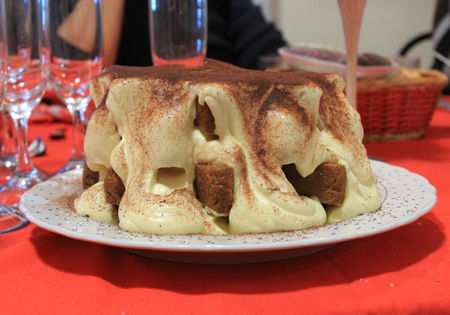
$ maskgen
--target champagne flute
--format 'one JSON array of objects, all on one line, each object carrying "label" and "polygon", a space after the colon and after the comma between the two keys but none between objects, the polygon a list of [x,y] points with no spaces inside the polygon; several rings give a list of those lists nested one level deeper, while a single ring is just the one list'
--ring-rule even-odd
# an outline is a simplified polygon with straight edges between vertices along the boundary
[{"label": "champagne flute", "polygon": [[72,155],[69,161],[59,172],[63,172],[82,167],[84,159],[83,146],[84,133],[86,124],[85,111],[91,99],[89,95],[89,82],[102,71],[102,28],[100,8],[101,0],[49,0],[51,56],[51,84],[56,93],[64,102],[73,117],[73,140]]},{"label": "champagne flute", "polygon": [[[3,0],[0,0],[0,105],[3,102],[4,86],[3,86],[6,79],[7,61],[7,52],[5,22],[5,4]],[[14,214],[16,213],[12,209],[0,204],[0,234],[8,233],[17,229],[23,226],[27,223],[26,219],[22,216]],[[6,118],[8,118],[2,110],[1,116],[3,119],[2,124],[2,129],[7,130],[7,123]],[[6,136],[8,135],[2,134],[1,136]]]},{"label": "champagne flute", "polygon": [[207,29],[207,11],[206,0],[149,0],[150,16],[150,26],[151,48],[152,57],[154,65],[175,64],[181,64],[193,67],[202,65],[204,61],[206,53]]},{"label": "champagne flute", "polygon": [[28,120],[34,107],[41,101],[47,82],[46,78],[48,71],[48,53],[45,33],[47,20],[46,16],[46,0],[3,0],[5,7],[5,16],[7,51],[6,55],[7,61],[7,73],[4,85],[3,106],[13,120],[16,128],[17,146],[17,163],[15,172],[7,184],[8,189],[4,192],[12,193],[8,196],[7,203],[16,204],[20,195],[35,184],[43,180],[47,176],[34,167],[28,151],[28,141],[27,136]]}]

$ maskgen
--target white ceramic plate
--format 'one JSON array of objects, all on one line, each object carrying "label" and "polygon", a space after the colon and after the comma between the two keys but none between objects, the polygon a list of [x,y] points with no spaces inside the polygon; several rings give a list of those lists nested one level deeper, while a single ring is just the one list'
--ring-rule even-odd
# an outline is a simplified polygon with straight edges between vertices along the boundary
[{"label": "white ceramic plate", "polygon": [[75,214],[73,208],[73,199],[81,193],[81,171],[73,171],[58,176],[37,185],[22,196],[21,209],[32,223],[45,229],[71,238],[134,250],[147,256],[180,261],[216,263],[237,263],[272,260],[301,255],[336,243],[369,236],[387,231],[410,223],[422,216],[432,209],[436,201],[436,190],[426,179],[405,169],[377,161],[370,161],[378,180],[378,186],[383,198],[382,206],[378,211],[366,214],[338,223],[311,229],[289,232],[225,236],[201,235],[175,235],[171,236],[131,233],[121,230],[116,226],[100,223],[88,218]]},{"label": "white ceramic plate", "polygon": [[[282,47],[278,51],[283,61],[292,68],[307,71],[325,73],[335,73],[345,77],[346,73],[346,65],[336,62],[324,60],[296,53],[290,47]],[[393,65],[387,66],[358,66],[356,72],[357,78],[371,78],[382,77],[399,71],[399,67],[395,62]],[[325,48],[330,50],[334,50],[324,46],[312,44],[299,44],[294,47],[305,48]]]}]

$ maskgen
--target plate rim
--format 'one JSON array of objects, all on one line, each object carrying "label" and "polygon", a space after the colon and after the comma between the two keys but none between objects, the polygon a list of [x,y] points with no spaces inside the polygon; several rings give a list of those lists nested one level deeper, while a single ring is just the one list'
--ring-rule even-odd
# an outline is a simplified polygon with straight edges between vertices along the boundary
[{"label": "plate rim", "polygon": [[[131,249],[163,251],[170,252],[246,252],[279,251],[327,245],[339,243],[351,240],[360,239],[387,232],[406,225],[410,224],[431,211],[437,202],[437,193],[436,189],[424,176],[408,170],[408,169],[380,161],[371,159],[370,163],[380,164],[386,167],[395,168],[410,175],[414,176],[424,184],[424,187],[430,194],[428,202],[424,204],[421,209],[408,216],[404,216],[383,226],[378,229],[367,231],[368,230],[355,231],[331,237],[326,237],[311,239],[287,240],[283,242],[228,244],[203,244],[173,243],[150,241],[147,244],[135,241],[132,243],[125,239],[116,239],[90,234],[84,234],[51,224],[36,217],[27,208],[23,201],[24,197],[31,193],[34,188],[31,189],[24,194],[21,199],[20,208],[26,216],[28,220],[37,226],[54,233],[73,239],[96,243],[115,247]],[[160,238],[169,237],[176,237],[181,235],[159,235]],[[292,231],[285,232],[275,232],[270,234],[276,234],[291,233]],[[244,235],[233,235],[232,237],[238,238]],[[67,175],[66,173],[56,177]],[[208,237],[214,237],[214,235],[208,235]],[[189,237],[189,235],[185,235],[182,237]],[[71,171],[72,174],[78,171]],[[262,235],[267,233],[258,233]]]}]

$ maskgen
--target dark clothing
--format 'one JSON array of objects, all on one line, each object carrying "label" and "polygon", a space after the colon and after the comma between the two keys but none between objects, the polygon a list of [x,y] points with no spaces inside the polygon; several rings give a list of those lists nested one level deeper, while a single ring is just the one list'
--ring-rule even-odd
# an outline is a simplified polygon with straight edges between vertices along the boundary
[{"label": "dark clothing", "polygon": [[[265,21],[260,8],[252,4],[251,0],[209,0],[208,5],[208,30],[207,57],[217,59],[247,68],[258,68],[260,56],[276,54],[278,48],[284,46],[286,43],[281,34],[274,25]],[[142,66],[151,65],[148,0],[127,0],[125,5],[122,31],[116,64]]]}]

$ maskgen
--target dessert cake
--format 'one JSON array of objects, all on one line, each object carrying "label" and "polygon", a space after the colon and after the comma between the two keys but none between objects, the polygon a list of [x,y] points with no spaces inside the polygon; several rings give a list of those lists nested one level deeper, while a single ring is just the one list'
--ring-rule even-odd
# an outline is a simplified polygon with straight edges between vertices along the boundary
[{"label": "dessert cake", "polygon": [[113,223],[127,231],[162,234],[230,234],[287,231],[319,226],[349,218],[362,213],[376,210],[380,204],[376,183],[362,142],[363,132],[359,116],[346,100],[343,93],[344,81],[336,75],[289,72],[270,72],[246,70],[208,59],[203,67],[187,68],[175,65],[148,68],[112,67],[92,82],[91,93],[96,109],[88,124],[85,140],[86,165],[83,174],[84,191],[75,202],[76,213],[104,222]]}]

